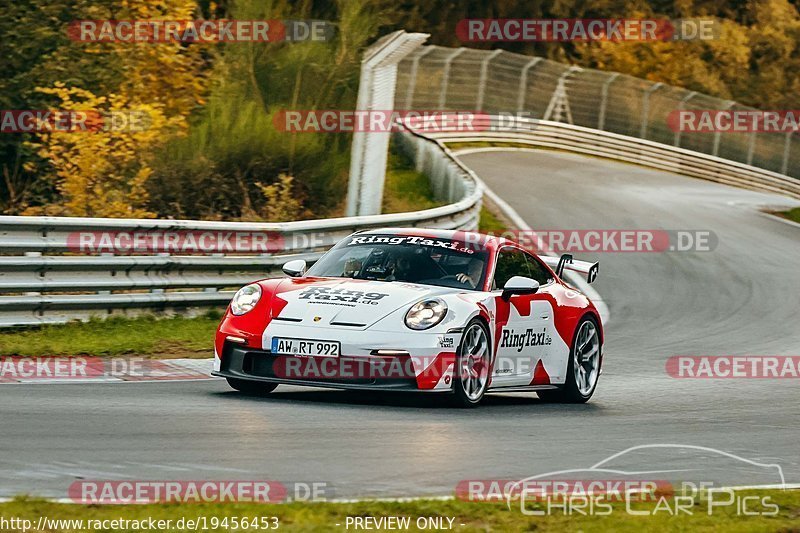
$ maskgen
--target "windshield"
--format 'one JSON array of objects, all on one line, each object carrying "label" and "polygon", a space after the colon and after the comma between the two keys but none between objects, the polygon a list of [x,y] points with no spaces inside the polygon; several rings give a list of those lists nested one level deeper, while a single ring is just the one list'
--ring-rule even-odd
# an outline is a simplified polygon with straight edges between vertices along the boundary
[{"label": "windshield", "polygon": [[310,268],[307,275],[321,277],[347,277],[355,279],[386,281],[399,281],[472,290],[481,290],[483,286],[488,252],[481,247],[451,240],[415,236],[387,235],[355,235],[344,240],[326,254]]}]

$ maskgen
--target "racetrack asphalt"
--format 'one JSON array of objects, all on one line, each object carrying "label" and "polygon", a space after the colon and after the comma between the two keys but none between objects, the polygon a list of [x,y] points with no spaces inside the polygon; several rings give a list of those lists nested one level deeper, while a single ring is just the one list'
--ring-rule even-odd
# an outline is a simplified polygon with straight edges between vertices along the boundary
[{"label": "racetrack asphalt", "polygon": [[[797,379],[690,380],[670,378],[664,363],[672,355],[800,355],[800,227],[761,214],[756,207],[798,205],[787,199],[624,164],[563,153],[507,151],[466,154],[461,159],[535,229],[674,229],[711,230],[720,241],[711,252],[575,254],[578,258],[600,259],[600,277],[594,286],[610,307],[612,319],[606,331],[605,368],[595,397],[586,405],[543,405],[534,394],[493,395],[477,410],[453,410],[426,396],[368,394],[281,386],[269,398],[241,398],[221,380],[152,383],[0,385],[0,498],[23,493],[64,499],[69,485],[78,479],[147,480],[259,479],[329,483],[329,495],[337,498],[451,495],[459,481],[469,479],[517,479],[563,469],[586,468],[632,446],[666,443],[714,448],[751,461],[781,465],[787,482],[800,484],[800,416],[797,409],[800,392]],[[649,449],[626,453],[613,461],[622,471],[682,470],[683,476],[733,485],[776,484],[775,470],[696,449]]]}]

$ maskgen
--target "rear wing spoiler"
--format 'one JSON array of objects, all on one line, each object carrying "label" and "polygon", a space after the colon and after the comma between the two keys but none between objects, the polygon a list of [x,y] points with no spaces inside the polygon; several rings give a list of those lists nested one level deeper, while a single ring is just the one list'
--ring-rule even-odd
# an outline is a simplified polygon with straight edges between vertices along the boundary
[{"label": "rear wing spoiler", "polygon": [[542,261],[552,268],[561,279],[565,270],[579,273],[585,275],[588,283],[594,282],[597,277],[599,266],[599,262],[591,262],[575,260],[571,254],[564,254],[560,257],[550,256],[545,255],[539,256]]}]

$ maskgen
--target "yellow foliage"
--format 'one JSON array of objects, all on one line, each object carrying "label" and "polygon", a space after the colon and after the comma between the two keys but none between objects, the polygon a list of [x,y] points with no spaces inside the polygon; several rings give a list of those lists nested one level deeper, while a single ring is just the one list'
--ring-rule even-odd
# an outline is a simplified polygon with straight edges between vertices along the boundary
[{"label": "yellow foliage", "polygon": [[[154,217],[146,208],[148,199],[146,183],[152,172],[148,160],[154,149],[170,136],[186,134],[188,116],[195,107],[202,105],[205,84],[199,47],[175,42],[157,43],[81,43],[86,54],[97,54],[99,62],[123,66],[118,89],[112,94],[98,95],[79,87],[66,87],[62,82],[37,91],[55,96],[56,109],[124,113],[139,112],[149,116],[147,127],[140,131],[115,131],[107,129],[94,132],[49,132],[41,134],[33,146],[41,156],[47,159],[53,171],[52,179],[62,196],[61,203],[40,207],[29,207],[24,214],[41,214],[102,217]],[[196,18],[197,3],[192,0],[167,0],[155,3],[147,0],[121,0],[121,10],[110,13],[107,8],[98,6],[92,14],[94,19],[164,19],[183,20]]]},{"label": "yellow foliage", "polygon": [[169,120],[165,118],[161,106],[140,104],[134,106],[122,95],[97,96],[88,91],[59,85],[53,88],[38,90],[56,96],[60,102],[59,109],[81,111],[91,110],[106,113],[120,113],[141,112],[150,119],[141,132],[131,128],[104,128],[99,131],[54,131],[42,134],[40,142],[34,144],[40,156],[48,160],[55,172],[57,188],[62,196],[62,203],[45,208],[29,207],[23,214],[41,214],[98,217],[153,217],[145,208],[148,196],[144,185],[152,170],[141,160],[141,153],[154,146],[169,127]]},{"label": "yellow foliage", "polygon": [[290,221],[298,219],[302,212],[303,208],[302,203],[293,191],[293,177],[286,174],[280,174],[278,180],[273,184],[269,185],[257,184],[263,195],[266,202],[263,212],[263,219],[270,222]]}]

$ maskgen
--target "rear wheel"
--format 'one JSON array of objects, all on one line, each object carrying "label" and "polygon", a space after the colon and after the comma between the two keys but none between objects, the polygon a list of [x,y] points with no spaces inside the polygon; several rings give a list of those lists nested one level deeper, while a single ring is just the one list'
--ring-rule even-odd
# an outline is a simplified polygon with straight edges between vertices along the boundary
[{"label": "rear wheel", "polygon": [[587,316],[582,319],[577,328],[570,353],[570,357],[568,365],[566,383],[558,390],[538,391],[538,395],[542,400],[550,402],[584,403],[590,399],[596,388],[600,372],[601,356],[601,344],[598,328],[594,319]]},{"label": "rear wheel", "polygon": [[454,381],[454,400],[456,405],[463,407],[472,407],[478,405],[484,397],[488,385],[489,371],[491,356],[488,331],[483,323],[477,319],[473,319],[467,326],[457,353],[456,364],[456,375]]},{"label": "rear wheel", "polygon": [[273,391],[279,385],[274,383],[267,383],[255,381],[244,380],[233,378],[226,378],[229,385],[234,389],[248,396],[263,396]]}]

